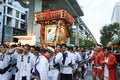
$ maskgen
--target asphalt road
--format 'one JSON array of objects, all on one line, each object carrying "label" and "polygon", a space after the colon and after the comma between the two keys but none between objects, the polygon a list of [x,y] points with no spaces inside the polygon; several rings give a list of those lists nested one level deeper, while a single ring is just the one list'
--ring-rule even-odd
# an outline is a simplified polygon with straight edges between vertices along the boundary
[{"label": "asphalt road", "polygon": [[86,76],[84,80],[92,80],[92,72],[89,70],[88,69]]}]

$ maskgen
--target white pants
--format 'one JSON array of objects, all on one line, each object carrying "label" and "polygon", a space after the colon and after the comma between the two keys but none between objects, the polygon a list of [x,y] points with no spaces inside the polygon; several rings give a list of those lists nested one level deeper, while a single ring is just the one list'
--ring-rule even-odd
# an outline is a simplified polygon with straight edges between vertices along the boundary
[{"label": "white pants", "polygon": [[109,77],[105,77],[104,75],[104,80],[109,80]]},{"label": "white pants", "polygon": [[55,69],[56,70],[50,70],[48,74],[48,76],[49,80],[58,80],[59,70]]}]

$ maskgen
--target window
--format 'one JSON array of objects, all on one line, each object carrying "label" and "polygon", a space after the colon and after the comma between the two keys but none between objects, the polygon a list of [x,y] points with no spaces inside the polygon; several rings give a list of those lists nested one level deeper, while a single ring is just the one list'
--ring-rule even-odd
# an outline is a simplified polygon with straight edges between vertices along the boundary
[{"label": "window", "polygon": [[0,1],[0,5],[2,5],[2,3],[4,2]]},{"label": "window", "polygon": [[12,20],[12,18],[8,17],[7,18],[7,25],[11,26]]},{"label": "window", "polygon": [[10,1],[7,3],[10,5],[12,5],[12,2]]},{"label": "window", "polygon": [[8,7],[8,9],[7,13],[10,15],[12,15],[12,8]]},{"label": "window", "polygon": [[0,21],[0,26],[2,26],[2,23]]},{"label": "window", "polygon": [[2,12],[0,12],[0,16],[2,16]]},{"label": "window", "polygon": [[15,26],[16,27],[18,28],[19,25],[19,21],[17,20],[16,19]]},{"label": "window", "polygon": [[16,17],[19,18],[19,11],[16,11]]},{"label": "window", "polygon": [[26,28],[25,27],[25,22],[21,22],[20,27],[22,29]]},{"label": "window", "polygon": [[21,19],[25,20],[25,14],[21,13]]}]

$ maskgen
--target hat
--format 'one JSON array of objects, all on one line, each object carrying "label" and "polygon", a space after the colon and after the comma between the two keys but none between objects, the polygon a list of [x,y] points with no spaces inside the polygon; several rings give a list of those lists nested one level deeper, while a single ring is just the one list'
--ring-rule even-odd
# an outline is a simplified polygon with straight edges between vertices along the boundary
[{"label": "hat", "polygon": [[54,48],[53,48],[49,46],[47,48],[46,46],[46,51],[50,52],[51,53],[55,52]]}]

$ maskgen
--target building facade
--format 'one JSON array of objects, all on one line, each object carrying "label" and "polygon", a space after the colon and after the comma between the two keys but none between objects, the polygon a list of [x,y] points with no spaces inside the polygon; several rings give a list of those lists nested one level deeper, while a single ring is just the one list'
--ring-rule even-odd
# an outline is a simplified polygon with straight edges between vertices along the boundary
[{"label": "building facade", "polygon": [[97,43],[96,39],[95,38],[92,34],[89,29],[81,18],[77,18],[76,23],[75,21],[75,26],[77,27],[73,28],[73,34],[75,34],[77,36],[76,41],[76,45],[79,44],[79,38],[81,38],[83,40],[89,40],[95,42],[93,43]]},{"label": "building facade", "polygon": [[113,9],[112,17],[111,18],[111,22],[114,23],[120,23],[120,1],[116,3]]},{"label": "building facade", "polygon": [[27,14],[28,10],[22,7],[21,6],[18,2],[16,2],[13,0],[1,0],[2,6],[1,4],[0,11],[2,12],[2,16],[0,16],[1,17],[3,18],[0,18],[1,22],[1,26],[2,30],[1,29],[2,33],[2,38],[3,42],[9,42],[13,41],[13,36],[23,35],[27,35],[26,34],[27,29],[26,31],[27,27]]},{"label": "building facade", "polygon": [[0,0],[0,45],[2,41],[2,36],[3,24],[3,17],[4,9],[3,4],[3,0]]}]

